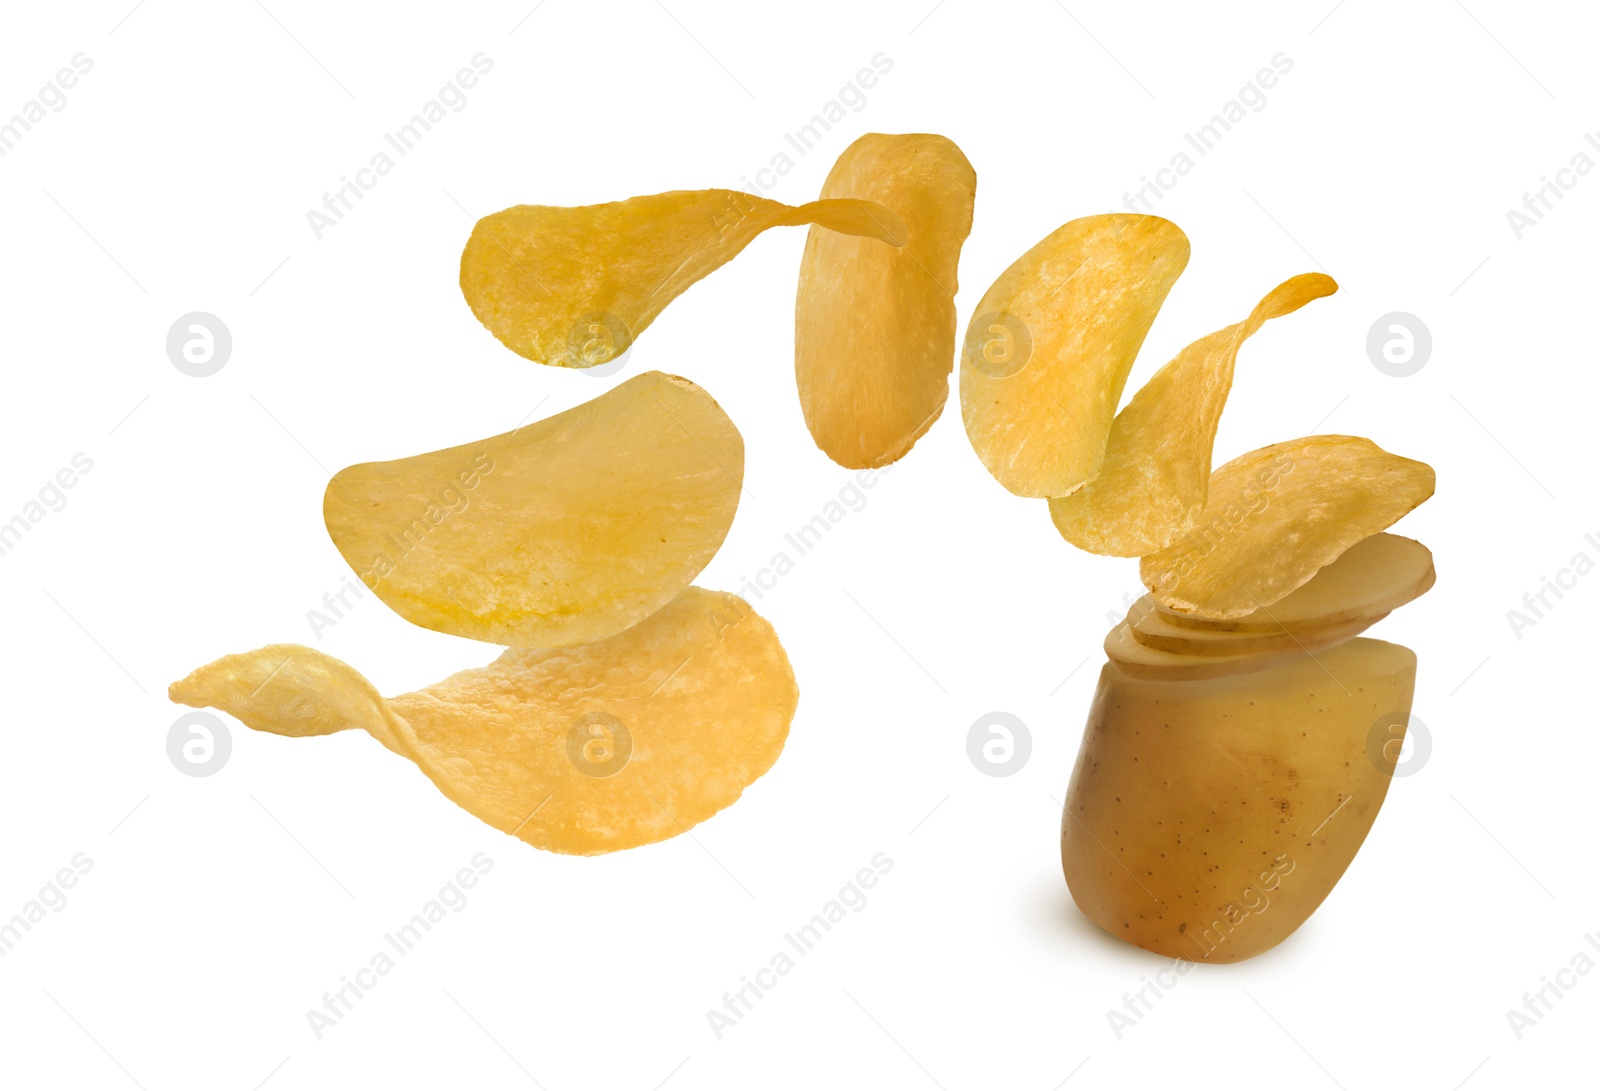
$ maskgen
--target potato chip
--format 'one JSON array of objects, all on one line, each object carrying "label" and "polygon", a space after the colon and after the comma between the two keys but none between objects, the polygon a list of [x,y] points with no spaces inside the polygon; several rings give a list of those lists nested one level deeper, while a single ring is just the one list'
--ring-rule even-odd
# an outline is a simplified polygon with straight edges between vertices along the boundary
[{"label": "potato chip", "polygon": [[1236,357],[1244,341],[1270,319],[1291,313],[1312,300],[1334,293],[1338,287],[1331,277],[1318,273],[1292,277],[1263,298],[1246,320],[1208,335],[1188,346],[1154,375],[1113,420],[1101,473],[1083,489],[1049,501],[1051,517],[1064,539],[1091,553],[1135,558],[1164,548],[1191,525],[1206,504],[1216,430],[1232,385]]},{"label": "potato chip", "polygon": [[819,224],[838,232],[867,236],[897,246],[905,242],[905,226],[893,212],[865,200],[826,200],[795,207],[727,189],[670,192],[603,204],[577,207],[518,205],[479,219],[461,255],[460,287],[475,316],[507,347],[530,360],[557,366],[587,369],[620,356],[674,298],[741,252],[757,235],[771,227]]},{"label": "potato chip", "polygon": [[180,704],[221,708],[254,729],[289,736],[322,735],[349,728],[365,729],[391,750],[413,760],[447,797],[491,826],[549,851],[592,856],[675,837],[730,805],[777,760],[799,699],[791,667],[772,627],[736,595],[691,587],[640,625],[594,644],[558,650],[509,649],[494,662],[386,702],[356,670],[318,651],[295,645],[275,645],[217,660],[170,687],[169,697]]},{"label": "potato chip", "polygon": [[895,248],[869,236],[847,235],[820,225],[810,228],[801,266],[796,306],[795,367],[802,410],[816,445],[838,463],[849,468],[880,467],[901,458],[941,414],[948,396],[956,333],[955,295],[959,254],[971,227],[976,180],[972,167],[956,145],[942,136],[868,134],[855,141],[836,161],[821,191],[824,199],[860,198],[881,204],[895,211],[907,227],[907,245]]},{"label": "potato chip", "polygon": [[679,594],[709,562],[729,531],[739,500],[743,474],[743,441],[736,427],[706,391],[684,379],[652,371],[632,378],[587,403],[497,437],[399,460],[350,466],[333,477],[323,498],[326,527],[340,553],[378,597],[406,619],[429,629],[505,645],[549,648],[596,641],[638,624]]},{"label": "potato chip", "polygon": [[1159,601],[1172,610],[1222,619],[1244,616],[1283,599],[1356,542],[1386,528],[1432,495],[1436,481],[1430,466],[1390,454],[1366,438],[1324,434],[1280,443],[1245,454],[1219,468],[1211,477],[1209,501],[1194,527],[1171,546],[1140,559],[1140,577]]},{"label": "potato chip", "polygon": [[1126,379],[1153,320],[1189,257],[1189,242],[1177,225],[1150,215],[1108,214],[1071,221],[1042,240],[1003,272],[980,300],[964,340],[960,380],[963,418],[971,444],[985,467],[1010,491],[1020,496],[1050,498],[1073,494],[1101,471],[1108,436]]},{"label": "potato chip", "polygon": [[1107,635],[1103,643],[1104,652],[1118,670],[1132,678],[1166,681],[1197,681],[1257,672],[1279,666],[1345,643],[1369,626],[1370,622],[1359,622],[1293,634],[1293,642],[1284,646],[1234,654],[1199,655],[1162,650],[1139,642],[1131,624],[1126,621],[1117,624]]},{"label": "potato chip", "polygon": [[1431,551],[1418,541],[1382,532],[1358,541],[1304,584],[1274,604],[1233,619],[1214,619],[1157,608],[1164,619],[1185,629],[1245,633],[1273,633],[1320,628],[1368,617],[1377,618],[1423,595],[1433,586],[1436,576]]}]

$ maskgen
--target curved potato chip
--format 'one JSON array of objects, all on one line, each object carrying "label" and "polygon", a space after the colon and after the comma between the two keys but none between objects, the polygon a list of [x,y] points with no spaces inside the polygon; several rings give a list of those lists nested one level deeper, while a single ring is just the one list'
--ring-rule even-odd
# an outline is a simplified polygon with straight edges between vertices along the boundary
[{"label": "curved potato chip", "polygon": [[1436,576],[1431,551],[1418,541],[1382,532],[1356,542],[1304,584],[1276,603],[1234,619],[1213,619],[1156,608],[1164,619],[1184,629],[1246,633],[1278,633],[1320,628],[1366,617],[1379,617],[1423,595],[1435,584]]},{"label": "curved potato chip", "polygon": [[892,208],[907,226],[907,245],[895,249],[872,237],[847,235],[816,225],[809,230],[800,272],[796,306],[795,369],[802,410],[815,443],[834,461],[848,468],[876,468],[900,459],[941,414],[948,396],[956,333],[955,295],[959,254],[971,228],[976,179],[972,166],[954,143],[941,136],[868,134],[855,141],[835,162],[822,189],[822,198],[862,198]]},{"label": "curved potato chip", "polygon": [[335,474],[324,495],[324,518],[333,542],[364,583],[401,616],[425,628],[509,646],[552,647],[596,641],[641,622],[679,594],[711,560],[729,530],[738,504],[743,476],[743,440],[733,423],[707,392],[685,379],[652,371],[627,380],[598,398],[536,423],[482,441],[389,462],[357,464]]},{"label": "curved potato chip", "polygon": [[980,300],[964,341],[960,379],[963,419],[973,448],[988,471],[1011,492],[1020,496],[1050,498],[1071,494],[1097,475],[1105,457],[1106,442],[1128,373],[1156,315],[1189,257],[1189,242],[1177,225],[1153,215],[1108,214],[1071,221],[1047,236],[1004,271]]},{"label": "curved potato chip", "polygon": [[223,709],[254,729],[289,736],[323,735],[350,728],[365,729],[391,750],[414,761],[447,797],[488,824],[542,849],[590,856],[674,837],[730,805],[777,760],[799,699],[790,664],[771,626],[735,595],[692,587],[640,625],[595,644],[559,650],[509,649],[494,662],[386,702],[356,670],[311,648],[275,645],[217,660],[169,687],[169,697],[182,704]]},{"label": "curved potato chip", "polygon": [[1164,365],[1114,418],[1106,448],[1105,463],[1096,479],[1074,493],[1048,501],[1052,519],[1065,540],[1090,553],[1136,558],[1166,547],[1205,509],[1216,432],[1232,383],[1236,358],[1242,344],[1268,320],[1294,312],[1307,303],[1337,291],[1336,282],[1322,273],[1292,277],[1262,299],[1247,319],[1197,340]]},{"label": "curved potato chip", "polygon": [[598,205],[571,207],[520,205],[481,218],[474,227],[461,256],[460,287],[475,316],[507,347],[528,359],[556,366],[584,368],[602,364],[622,354],[675,297],[740,253],[756,236],[771,227],[819,224],[843,233],[868,236],[896,246],[905,242],[905,227],[893,212],[867,201],[827,200],[794,207],[733,190],[672,191]]},{"label": "curved potato chip", "polygon": [[1252,451],[1220,467],[1211,477],[1209,501],[1192,530],[1169,547],[1141,558],[1139,575],[1147,588],[1170,610],[1221,619],[1240,617],[1280,601],[1358,541],[1384,529],[1432,495],[1436,478],[1430,466],[1385,452],[1367,438],[1323,434],[1285,442]]}]

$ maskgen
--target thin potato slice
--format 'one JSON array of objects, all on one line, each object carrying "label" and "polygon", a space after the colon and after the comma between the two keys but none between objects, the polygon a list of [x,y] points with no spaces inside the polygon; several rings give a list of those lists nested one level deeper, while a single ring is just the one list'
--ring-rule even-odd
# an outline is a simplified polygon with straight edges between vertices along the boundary
[{"label": "thin potato slice", "polygon": [[1110,214],[1070,221],[1042,240],[1004,271],[980,300],[964,340],[960,381],[963,418],[971,444],[985,467],[1011,492],[1026,497],[1053,498],[1073,493],[1100,473],[1108,436],[1128,373],[1159,309],[1189,259],[1189,241],[1175,224],[1154,216]]},{"label": "thin potato slice", "polygon": [[1418,541],[1382,532],[1357,542],[1297,589],[1270,606],[1233,619],[1212,619],[1158,608],[1162,619],[1185,629],[1245,633],[1279,633],[1319,628],[1370,617],[1375,619],[1425,594],[1433,586],[1436,576],[1431,551]]},{"label": "thin potato slice", "polygon": [[1168,681],[1198,681],[1261,671],[1300,659],[1346,642],[1368,627],[1369,622],[1360,622],[1294,634],[1295,642],[1285,647],[1235,654],[1197,655],[1162,650],[1140,643],[1131,626],[1125,621],[1116,625],[1106,636],[1102,647],[1111,663],[1124,674],[1133,678]]},{"label": "thin potato slice", "polygon": [[390,749],[414,761],[448,798],[492,826],[539,848],[590,856],[660,841],[687,830],[735,802],[743,790],[772,766],[783,747],[799,696],[790,664],[771,626],[735,595],[692,587],[640,625],[595,644],[560,650],[510,649],[486,667],[461,672],[425,689],[385,701],[365,678],[343,663],[308,647],[275,645],[217,660],[170,687],[169,696],[181,704],[221,708],[254,729],[289,736],[323,735],[350,728],[365,729]]},{"label": "thin potato slice", "polygon": [[677,596],[709,562],[729,531],[739,500],[743,473],[743,443],[737,428],[705,390],[684,379],[654,371],[634,377],[585,404],[495,438],[391,462],[354,465],[335,474],[324,495],[324,515],[329,534],[347,562],[383,602],[414,624],[454,635],[519,647],[556,647],[600,640],[637,624]]},{"label": "thin potato slice", "polygon": [[1113,420],[1100,475],[1077,492],[1050,500],[1050,513],[1059,532],[1071,543],[1088,552],[1134,558],[1164,548],[1190,526],[1206,505],[1216,431],[1232,385],[1236,358],[1243,343],[1267,321],[1296,311],[1307,303],[1337,291],[1334,279],[1316,272],[1290,278],[1262,299],[1246,320],[1213,333],[1189,345],[1151,378]]},{"label": "thin potato slice", "polygon": [[895,248],[869,236],[849,235],[816,224],[810,229],[801,266],[796,306],[795,367],[802,410],[814,441],[831,459],[848,468],[880,467],[901,458],[941,414],[948,396],[956,333],[955,295],[959,254],[971,227],[976,181],[974,170],[956,145],[942,136],[865,134],[837,159],[821,191],[824,199],[862,198],[890,207],[907,226],[907,245]]},{"label": "thin potato slice", "polygon": [[1294,630],[1246,631],[1193,628],[1173,621],[1179,616],[1161,609],[1152,596],[1146,595],[1129,610],[1127,624],[1135,641],[1148,648],[1180,655],[1205,657],[1234,656],[1285,650],[1304,650],[1310,645],[1320,643],[1323,634],[1332,628],[1353,636],[1386,617],[1387,612],[1356,616],[1336,623]]},{"label": "thin potato slice", "polygon": [[1173,611],[1220,619],[1238,618],[1280,601],[1359,540],[1383,530],[1432,495],[1436,478],[1430,466],[1385,452],[1367,438],[1323,434],[1276,444],[1245,454],[1218,469],[1212,476],[1209,500],[1194,529],[1170,546],[1140,559],[1140,578],[1158,600]]},{"label": "thin potato slice", "polygon": [[819,224],[843,233],[867,236],[898,247],[905,241],[905,227],[892,212],[871,202],[854,200],[817,201],[797,208],[728,189],[669,192],[598,205],[574,207],[518,205],[482,218],[476,223],[461,256],[460,287],[475,316],[506,346],[527,359],[556,366],[583,368],[599,365],[621,355],[666,306],[683,291],[736,256],[759,234],[771,227]]}]

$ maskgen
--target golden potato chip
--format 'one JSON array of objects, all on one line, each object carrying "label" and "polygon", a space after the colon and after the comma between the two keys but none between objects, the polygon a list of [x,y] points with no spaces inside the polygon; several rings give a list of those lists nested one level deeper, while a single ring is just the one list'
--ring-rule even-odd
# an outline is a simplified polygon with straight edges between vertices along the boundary
[{"label": "golden potato chip", "polygon": [[588,856],[664,840],[687,830],[735,802],[745,788],[770,768],[782,750],[799,697],[791,667],[772,627],[737,596],[692,587],[638,626],[593,644],[557,650],[508,649],[495,662],[387,701],[356,670],[318,651],[295,645],[275,645],[217,660],[169,687],[169,697],[182,704],[223,709],[254,729],[289,736],[323,735],[349,728],[365,729],[390,749],[415,762],[448,798],[492,826],[539,848]]},{"label": "golden potato chip", "polygon": [[1387,611],[1358,615],[1336,622],[1296,629],[1256,630],[1202,629],[1181,624],[1176,619],[1182,616],[1163,610],[1152,596],[1146,594],[1130,609],[1126,621],[1133,639],[1145,647],[1181,655],[1205,657],[1242,655],[1283,650],[1306,650],[1310,645],[1327,646],[1323,636],[1332,628],[1353,636],[1387,616]]},{"label": "golden potato chip", "polygon": [[1212,476],[1208,503],[1192,530],[1168,547],[1140,559],[1140,577],[1157,599],[1173,611],[1223,619],[1239,617],[1280,601],[1358,541],[1384,529],[1432,495],[1436,481],[1431,466],[1387,453],[1367,438],[1323,434],[1276,444],[1246,454],[1220,467]]},{"label": "golden potato chip", "polygon": [[1125,621],[1117,624],[1106,636],[1103,647],[1108,658],[1119,671],[1131,678],[1167,681],[1196,681],[1257,672],[1295,661],[1344,643],[1356,636],[1371,623],[1363,621],[1293,634],[1293,642],[1284,646],[1234,654],[1215,654],[1203,655],[1162,650],[1140,642],[1129,623]]},{"label": "golden potato chip", "polygon": [[736,427],[704,389],[675,376],[652,372],[633,377],[587,403],[497,437],[390,462],[357,464],[335,474],[324,495],[326,527],[340,553],[380,599],[412,623],[454,635],[520,647],[553,647],[597,641],[639,623],[677,596],[709,562],[729,531],[739,500],[743,473],[743,441]]},{"label": "golden potato chip", "polygon": [[1004,271],[980,300],[964,340],[960,380],[963,418],[971,444],[985,467],[1010,491],[1020,496],[1050,498],[1071,494],[1100,473],[1108,436],[1126,379],[1153,320],[1189,257],[1189,242],[1177,225],[1150,215],[1108,214],[1071,221],[1042,240]]},{"label": "golden potato chip", "polygon": [[1232,383],[1236,357],[1243,343],[1268,320],[1294,312],[1307,303],[1338,290],[1332,278],[1316,272],[1291,278],[1263,298],[1247,319],[1195,341],[1159,370],[1116,416],[1111,427],[1100,475],[1078,491],[1049,501],[1051,517],[1063,537],[1086,552],[1135,558],[1166,547],[1205,508],[1216,432]]},{"label": "golden potato chip", "polygon": [[825,200],[794,207],[736,191],[715,189],[670,192],[603,204],[577,207],[518,205],[479,219],[461,255],[460,287],[474,314],[501,342],[521,356],[550,365],[586,369],[620,356],[674,298],[741,252],[756,236],[771,227],[820,224],[838,232],[868,236],[896,246],[905,242],[905,227],[893,212],[865,200]]},{"label": "golden potato chip", "polygon": [[907,245],[894,248],[870,236],[843,234],[820,225],[810,228],[801,266],[796,306],[795,371],[804,417],[817,446],[841,465],[851,468],[879,467],[900,459],[942,413],[948,394],[956,331],[955,295],[959,254],[971,227],[976,180],[972,167],[956,145],[942,136],[868,134],[855,141],[836,161],[821,191],[824,199],[862,198],[891,208],[907,226]]},{"label": "golden potato chip", "polygon": [[1433,586],[1436,576],[1432,555],[1426,546],[1411,539],[1382,532],[1356,542],[1304,584],[1276,603],[1233,619],[1214,619],[1157,608],[1164,619],[1186,629],[1246,633],[1277,633],[1319,628],[1369,617],[1378,618],[1424,594]]}]

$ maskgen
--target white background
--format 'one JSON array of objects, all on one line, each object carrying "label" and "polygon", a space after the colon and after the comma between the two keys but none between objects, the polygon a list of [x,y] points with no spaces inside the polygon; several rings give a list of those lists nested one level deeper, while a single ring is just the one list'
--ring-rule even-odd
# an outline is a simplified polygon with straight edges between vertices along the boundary
[{"label": "white background", "polygon": [[[0,116],[15,111],[79,51],[95,67],[0,163],[5,396],[0,518],[10,519],[79,451],[94,467],[0,564],[8,707],[0,769],[0,917],[14,913],[80,851],[94,867],[0,963],[0,1070],[18,1087],[479,1087],[483,1088],[986,1087],[1509,1087],[1592,1080],[1600,974],[1588,976],[1519,1041],[1505,1016],[1600,933],[1591,805],[1600,759],[1590,695],[1600,576],[1588,576],[1518,639],[1506,613],[1593,544],[1594,236],[1600,177],[1588,176],[1518,241],[1505,213],[1581,149],[1595,116],[1594,22],[1578,6],[1456,2],[1166,5],[1044,0],[719,5],[700,0],[443,6],[123,2],[13,7],[0,40]],[[1432,759],[1394,787],[1367,845],[1324,907],[1283,946],[1247,964],[1197,969],[1119,1040],[1105,1014],[1167,962],[1104,937],[1073,908],[1059,870],[1057,825],[1110,611],[1138,586],[1134,563],[1079,554],[1054,533],[1043,504],[1006,494],[970,453],[954,395],[943,419],[757,607],[781,633],[803,690],[788,747],[773,771],[691,837],[593,860],[544,854],[485,827],[365,735],[294,741],[233,727],[231,761],[208,779],[182,776],[167,759],[167,683],[215,656],[281,640],[314,644],[398,693],[490,659],[492,649],[411,627],[370,596],[318,640],[305,616],[347,573],[320,524],[328,471],[465,442],[571,406],[646,368],[685,374],[712,391],[745,433],[748,498],[702,585],[734,590],[851,479],[810,443],[791,380],[793,293],[803,231],[774,231],[671,306],[609,380],[540,367],[509,353],[475,322],[456,289],[457,258],[475,217],[515,203],[581,204],[676,188],[733,187],[786,150],[796,165],[767,196],[797,204],[814,196],[833,159],[860,132],[939,131],[961,145],[979,174],[975,227],[961,259],[960,322],[1003,267],[1064,220],[1112,209],[1281,51],[1294,69],[1158,206],[1191,236],[1194,256],[1153,329],[1128,391],[1190,339],[1242,318],[1263,292],[1290,274],[1325,268],[1344,290],[1264,329],[1244,350],[1218,457],[1319,430],[1360,434],[1438,468],[1438,496],[1399,526],[1436,551],[1438,588],[1373,631],[1420,654],[1416,712],[1432,731]],[[495,863],[463,908],[318,1041],[305,1016],[477,852]],[[720,1041],[705,1017],[878,852],[895,862],[872,896]],[[494,70],[320,242],[304,216],[479,51]],[[1032,760],[1008,779],[982,776],[966,758],[967,727],[992,709],[1018,714],[1032,730]],[[199,309],[228,323],[234,354],[213,378],[184,377],[164,354],[168,326]],[[1379,374],[1364,349],[1374,319],[1400,309],[1428,323],[1434,355],[1412,378]],[[894,68],[809,156],[784,142],[881,51]]]}]

